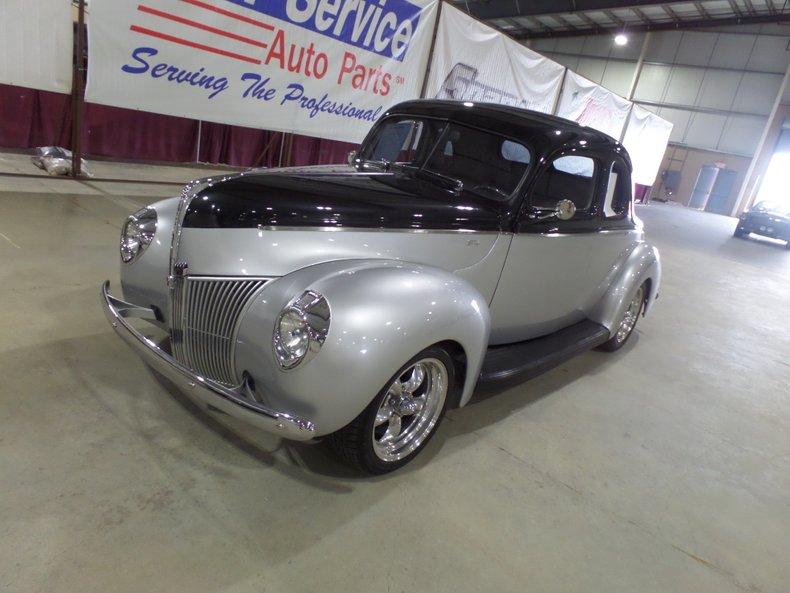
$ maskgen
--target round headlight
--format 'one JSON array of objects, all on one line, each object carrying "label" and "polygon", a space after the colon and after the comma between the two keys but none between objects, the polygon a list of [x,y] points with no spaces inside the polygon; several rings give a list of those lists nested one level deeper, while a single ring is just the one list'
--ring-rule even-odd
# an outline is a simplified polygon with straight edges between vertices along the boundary
[{"label": "round headlight", "polygon": [[295,299],[285,307],[278,317],[275,326],[273,340],[274,354],[281,368],[285,370],[291,369],[315,356],[323,344],[328,333],[330,318],[329,306],[325,298],[321,295],[313,291],[306,291],[299,298]]},{"label": "round headlight", "polygon": [[155,234],[157,222],[157,215],[155,210],[151,208],[144,208],[129,216],[123,225],[120,242],[120,251],[123,262],[129,263],[138,257],[152,241]]}]

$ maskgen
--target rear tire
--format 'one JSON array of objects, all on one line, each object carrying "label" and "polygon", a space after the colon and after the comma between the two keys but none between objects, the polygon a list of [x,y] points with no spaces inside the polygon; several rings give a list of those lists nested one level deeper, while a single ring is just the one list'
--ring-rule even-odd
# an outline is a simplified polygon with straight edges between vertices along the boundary
[{"label": "rear tire", "polygon": [[384,474],[398,469],[410,461],[422,451],[438,429],[448,405],[452,398],[455,385],[455,369],[449,353],[441,347],[433,346],[422,351],[405,364],[389,381],[359,416],[346,426],[328,437],[328,442],[338,457],[347,464],[368,474]]},{"label": "rear tire", "polygon": [[735,238],[743,238],[745,237],[747,233],[740,227],[736,227],[736,228],[733,235]]},{"label": "rear tire", "polygon": [[643,310],[648,294],[646,282],[640,286],[628,307],[620,323],[615,332],[608,341],[601,345],[598,349],[609,352],[613,352],[623,347],[635,330],[639,317]]}]

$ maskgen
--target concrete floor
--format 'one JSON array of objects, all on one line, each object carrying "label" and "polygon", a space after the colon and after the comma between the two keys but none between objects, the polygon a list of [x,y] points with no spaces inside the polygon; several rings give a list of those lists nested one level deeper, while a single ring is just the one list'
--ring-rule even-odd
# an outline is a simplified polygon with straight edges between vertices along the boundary
[{"label": "concrete floor", "polygon": [[[492,396],[477,396],[469,407],[452,412],[422,458],[404,470],[383,478],[359,478],[334,461],[322,445],[291,446],[200,412],[154,375],[109,329],[99,307],[98,286],[107,277],[117,283],[119,224],[127,211],[175,188],[0,179],[0,424],[0,590],[12,592],[295,592],[447,591],[649,593],[787,592],[790,579],[790,253],[778,245],[731,239],[735,220],[659,204],[638,208],[652,239],[663,252],[665,281],[655,312],[640,323],[637,339],[618,354],[591,352],[531,382]],[[136,176],[156,175],[151,168],[137,167]]]}]

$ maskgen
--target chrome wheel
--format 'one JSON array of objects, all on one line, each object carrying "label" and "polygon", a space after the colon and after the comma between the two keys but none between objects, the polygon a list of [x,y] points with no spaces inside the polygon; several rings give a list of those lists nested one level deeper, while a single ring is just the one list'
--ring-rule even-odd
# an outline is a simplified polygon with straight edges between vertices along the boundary
[{"label": "chrome wheel", "polygon": [[616,341],[621,344],[629,337],[635,327],[644,302],[644,285],[638,289],[625,314],[616,334]]},{"label": "chrome wheel", "polygon": [[424,358],[413,363],[391,383],[376,413],[372,435],[373,450],[378,458],[387,462],[400,460],[419,448],[432,432],[443,410],[448,391],[448,372],[444,363],[436,358]]}]

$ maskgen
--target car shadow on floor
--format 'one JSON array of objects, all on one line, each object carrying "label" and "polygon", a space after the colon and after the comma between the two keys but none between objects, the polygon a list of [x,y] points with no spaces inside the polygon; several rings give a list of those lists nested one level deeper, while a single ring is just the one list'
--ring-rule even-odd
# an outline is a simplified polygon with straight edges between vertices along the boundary
[{"label": "car shadow on floor", "polygon": [[[466,406],[448,412],[442,425],[422,453],[411,462],[395,473],[402,474],[413,472],[430,463],[447,446],[460,437],[483,429],[527,408],[534,403],[561,390],[575,381],[604,372],[638,344],[639,334],[638,329],[627,344],[618,352],[613,354],[596,351],[587,352],[530,381],[509,386],[478,388]],[[250,434],[219,410],[202,406],[194,402],[167,379],[152,370],[152,374],[164,389],[205,427],[213,431],[257,463],[277,470],[310,485],[340,493],[349,490],[347,486],[333,480],[328,481],[321,478],[331,478],[342,481],[375,481],[386,479],[386,476],[366,476],[336,459],[328,443],[320,440],[308,443],[295,442],[279,439],[260,443],[255,434]]]}]

